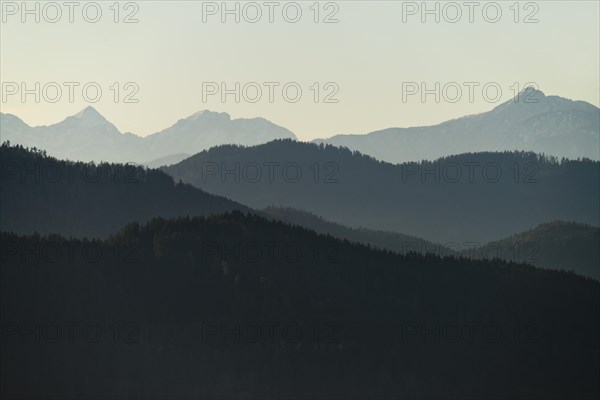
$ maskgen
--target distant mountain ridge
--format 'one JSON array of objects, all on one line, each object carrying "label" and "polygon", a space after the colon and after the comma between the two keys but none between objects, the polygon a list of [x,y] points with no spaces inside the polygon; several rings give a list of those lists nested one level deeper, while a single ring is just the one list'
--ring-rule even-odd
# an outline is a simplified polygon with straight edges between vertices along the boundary
[{"label": "distant mountain ridge", "polygon": [[575,101],[556,96],[547,96],[541,91],[527,88],[514,100],[507,101],[486,112],[462,117],[431,126],[403,128],[390,128],[365,134],[345,135],[338,135],[325,139],[317,139],[313,142],[346,147],[388,162],[397,163],[412,161],[430,160],[449,155],[485,151],[531,151],[559,157],[574,159],[586,157],[595,160],[600,160],[600,108],[583,101]]},{"label": "distant mountain ridge", "polygon": [[295,135],[290,131],[261,118],[243,119],[231,119],[229,114],[204,110],[178,121],[170,127],[145,137],[140,137],[131,133],[122,133],[93,107],[89,106],[79,112],[53,125],[31,127],[15,115],[0,113],[0,127],[2,134],[2,142],[6,141],[28,147],[46,150],[49,155],[62,159],[67,159],[75,161],[118,162],[154,163],[162,159],[174,163],[180,161],[188,155],[222,144],[237,144],[254,145],[281,138],[297,139]]},{"label": "distant mountain ridge", "polygon": [[331,221],[355,228],[401,232],[444,244],[451,242],[487,242],[499,239],[549,221],[558,219],[600,225],[600,189],[597,184],[600,179],[599,162],[589,160],[558,160],[529,152],[488,152],[464,154],[420,163],[390,164],[344,148],[285,140],[277,140],[266,144],[249,147],[229,145],[216,147],[197,154],[177,164],[162,169],[170,175],[208,192],[229,198],[257,209],[274,205],[306,210]]},{"label": "distant mountain ridge", "polygon": [[[360,135],[337,135],[324,139],[314,139],[314,143],[326,143],[359,151],[380,160],[395,163],[436,159],[443,156],[482,151],[528,151],[572,159],[585,158],[600,160],[600,108],[583,101],[575,101],[556,96],[547,96],[541,91],[527,88],[518,97],[518,101],[510,100],[488,111],[447,121],[437,125],[405,128],[391,128]],[[57,158],[83,161],[134,162],[156,167],[181,161],[187,156],[219,145],[234,144],[247,146],[256,145],[279,139],[297,139],[294,133],[263,118],[233,119],[226,113],[203,110],[175,122],[172,126],[142,138],[130,133],[122,133],[92,107],[88,107],[58,123],[46,126],[31,127],[14,115],[0,113],[0,126],[3,140],[29,147],[41,148]]]}]

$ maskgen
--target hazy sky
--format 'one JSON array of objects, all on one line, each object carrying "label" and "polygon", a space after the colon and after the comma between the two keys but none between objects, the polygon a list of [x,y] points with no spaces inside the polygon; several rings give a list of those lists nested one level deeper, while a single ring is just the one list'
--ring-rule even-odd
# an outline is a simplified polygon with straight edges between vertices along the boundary
[{"label": "hazy sky", "polygon": [[[445,7],[445,2],[427,2],[428,9],[439,7],[439,22],[435,21],[436,14],[422,15],[422,2],[362,1],[313,2],[298,2],[303,13],[295,24],[297,5],[290,2],[256,3],[238,2],[239,24],[232,13],[222,23],[222,2],[178,1],[120,2],[117,24],[112,1],[98,3],[102,13],[98,23],[87,22],[95,19],[95,4],[79,2],[73,13],[74,23],[69,23],[69,9],[61,0],[48,7],[44,2],[27,2],[29,8],[39,7],[40,22],[35,22],[36,15],[23,15],[21,2],[2,1],[0,72],[3,87],[2,112],[15,114],[31,125],[55,123],[91,104],[123,132],[129,131],[142,136],[161,130],[202,109],[228,112],[235,118],[263,117],[288,128],[305,140],[341,133],[363,133],[394,126],[402,127],[432,124],[464,115],[485,111],[513,96],[514,84],[536,83],[544,92],[598,104],[600,95],[599,74],[599,1],[547,1],[525,2],[477,2],[471,10],[462,0]],[[403,100],[403,82],[425,83],[429,89],[446,86],[446,96],[436,103],[432,93],[423,101],[418,93]],[[239,104],[231,93],[222,101],[220,94],[209,96],[205,93],[211,81],[233,90],[240,81]],[[40,102],[36,104],[34,95],[9,94],[15,89],[13,82],[35,90],[35,82],[40,82]],[[89,82],[87,99],[94,100],[96,84],[103,93],[97,104],[85,100],[81,88]],[[124,96],[136,90],[140,89],[133,97],[138,103],[124,103]],[[64,82],[80,83],[73,90],[73,104],[69,100],[69,88]],[[465,82],[475,82],[472,103]],[[124,23],[123,18],[132,13],[138,23]],[[325,103],[323,98],[339,89],[332,97],[338,103]],[[263,82],[273,82],[273,103],[269,102],[269,86]],[[301,87],[302,95],[294,104],[295,87]],[[494,101],[496,86],[502,90],[501,100]],[[61,89],[62,97],[53,104],[57,86]],[[462,89],[462,96],[456,99],[455,82]],[[488,98],[486,102],[481,88],[488,83]],[[338,23],[322,22],[328,14]],[[315,88],[319,87],[319,102],[314,102]],[[493,23],[498,7],[503,14]],[[252,24],[259,9],[263,16]],[[281,90],[287,84],[288,101]],[[318,22],[314,23],[315,9],[319,9]],[[234,9],[236,2],[227,2],[227,8]],[[273,23],[269,23],[269,10],[273,10]],[[256,85],[263,91],[257,99]],[[113,98],[118,86],[118,102]]]}]

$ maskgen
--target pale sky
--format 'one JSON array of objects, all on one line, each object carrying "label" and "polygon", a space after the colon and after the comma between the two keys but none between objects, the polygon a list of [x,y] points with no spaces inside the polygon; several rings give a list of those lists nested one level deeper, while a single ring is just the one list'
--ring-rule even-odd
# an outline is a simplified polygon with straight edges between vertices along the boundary
[{"label": "pale sky", "polygon": [[[381,1],[354,1],[320,2],[319,23],[314,23],[314,1],[298,2],[303,13],[298,23],[286,22],[295,18],[295,5],[278,1],[270,24],[269,7],[259,0],[250,7],[239,1],[240,23],[234,21],[235,15],[226,15],[226,23],[221,22],[221,2],[179,1],[156,1],[120,2],[119,23],[114,23],[113,1],[98,2],[103,13],[98,23],[87,22],[82,16],[83,1],[73,12],[74,23],[69,22],[68,7],[57,1],[63,16],[55,23],[48,22],[56,17],[56,9],[39,2],[40,23],[34,21],[35,15],[22,15],[22,2],[2,2],[2,20],[0,28],[0,79],[3,85],[2,112],[15,114],[31,125],[52,124],[91,104],[122,131],[144,136],[159,131],[202,109],[227,112],[234,118],[262,117],[291,130],[303,141],[343,133],[366,133],[383,128],[430,125],[461,116],[485,111],[512,97],[514,89],[533,81],[547,94],[599,104],[600,39],[599,2],[595,1],[540,1],[519,3],[519,22],[515,23],[514,1],[479,2],[469,23],[469,7],[457,1],[463,16],[455,23],[451,23],[457,12],[440,1],[440,23],[436,23],[432,14],[421,22],[421,2]],[[428,96],[423,104],[418,94],[403,101],[403,82],[425,82],[429,88],[455,82],[463,88],[463,95],[454,103]],[[253,104],[242,97],[238,104],[230,94],[223,103],[219,95],[202,97],[207,82],[225,83],[229,89],[256,81],[262,89],[262,97]],[[47,86],[49,99],[55,96],[53,81],[61,87],[62,97],[53,104],[42,97],[39,103],[29,94],[23,103],[20,94],[6,93],[23,82],[32,90],[36,82]],[[94,81],[103,91],[98,103],[90,103],[83,98],[81,86]],[[303,89],[298,103],[284,100],[282,86],[291,82]],[[485,101],[481,86],[495,82],[502,91],[501,101]],[[137,103],[123,103],[123,96],[138,86]],[[68,100],[68,88],[62,82],[77,82],[72,103]],[[477,82],[472,103],[469,99],[468,89],[463,82]],[[338,103],[323,103],[323,96],[340,88],[333,97]],[[271,104],[267,82],[278,82]],[[134,11],[138,23],[122,23],[123,18]],[[497,23],[486,22],[495,18],[495,3],[503,12]],[[246,21],[256,15],[257,4],[263,15],[257,23]],[[319,83],[320,102],[314,102],[314,81]],[[324,17],[332,12],[338,23],[323,23]],[[95,18],[94,6],[86,5],[88,19]],[[119,102],[114,102],[114,81],[120,89]],[[251,100],[257,94],[249,84],[246,98]],[[523,23],[527,15],[538,23]],[[215,5],[218,14],[208,15]],[[413,5],[420,9],[409,15]],[[234,8],[237,2],[228,2],[228,7]],[[427,2],[433,10],[437,2]],[[36,1],[26,4],[33,9]]]}]

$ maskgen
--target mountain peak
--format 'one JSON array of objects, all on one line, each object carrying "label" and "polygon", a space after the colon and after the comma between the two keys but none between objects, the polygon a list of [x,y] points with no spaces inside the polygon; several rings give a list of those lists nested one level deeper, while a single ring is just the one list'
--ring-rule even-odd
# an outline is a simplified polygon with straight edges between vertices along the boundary
[{"label": "mountain peak", "polygon": [[527,86],[519,93],[519,97],[525,96],[532,97],[538,99],[542,99],[546,97],[546,95],[540,90],[532,86]]},{"label": "mountain peak", "polygon": [[77,113],[77,114],[73,115],[74,118],[81,118],[79,119],[87,118],[85,119],[92,118],[100,118],[104,119],[104,118],[95,108],[91,106],[87,106],[87,107]]},{"label": "mountain peak", "polygon": [[72,118],[90,121],[98,121],[103,122],[107,121],[95,108],[91,106],[87,106],[82,110],[78,113],[72,116]]},{"label": "mountain peak", "polygon": [[[512,113],[516,112],[520,113],[524,113],[528,115],[532,113],[540,113],[540,107],[548,107],[548,103],[547,99],[550,99],[542,91],[532,86],[527,86],[515,96],[498,105],[489,112],[485,112],[477,115],[487,115],[490,113]],[[511,117],[515,117],[515,115],[511,115]]]},{"label": "mountain peak", "polygon": [[59,129],[90,129],[116,132],[120,133],[116,127],[103,116],[92,106],[87,106],[78,113],[68,117],[63,121],[57,124],[51,125],[62,127]]},{"label": "mountain peak", "polygon": [[224,112],[216,112],[206,109],[197,112],[185,119],[188,120],[192,120],[192,121],[200,119],[209,118],[221,118],[223,119],[230,120],[231,118],[229,114]]}]

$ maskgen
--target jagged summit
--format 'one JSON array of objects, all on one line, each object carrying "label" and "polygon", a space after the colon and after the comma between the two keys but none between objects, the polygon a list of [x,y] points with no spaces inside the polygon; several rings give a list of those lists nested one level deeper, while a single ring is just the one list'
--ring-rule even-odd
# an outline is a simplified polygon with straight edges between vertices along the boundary
[{"label": "jagged summit", "polygon": [[527,86],[518,94],[520,95],[533,96],[543,98],[547,96],[539,89],[532,86]]},{"label": "jagged summit", "polygon": [[211,118],[221,118],[225,120],[231,120],[231,118],[229,114],[225,112],[219,112],[211,111],[207,109],[196,112],[184,120],[192,121],[200,119]]}]

